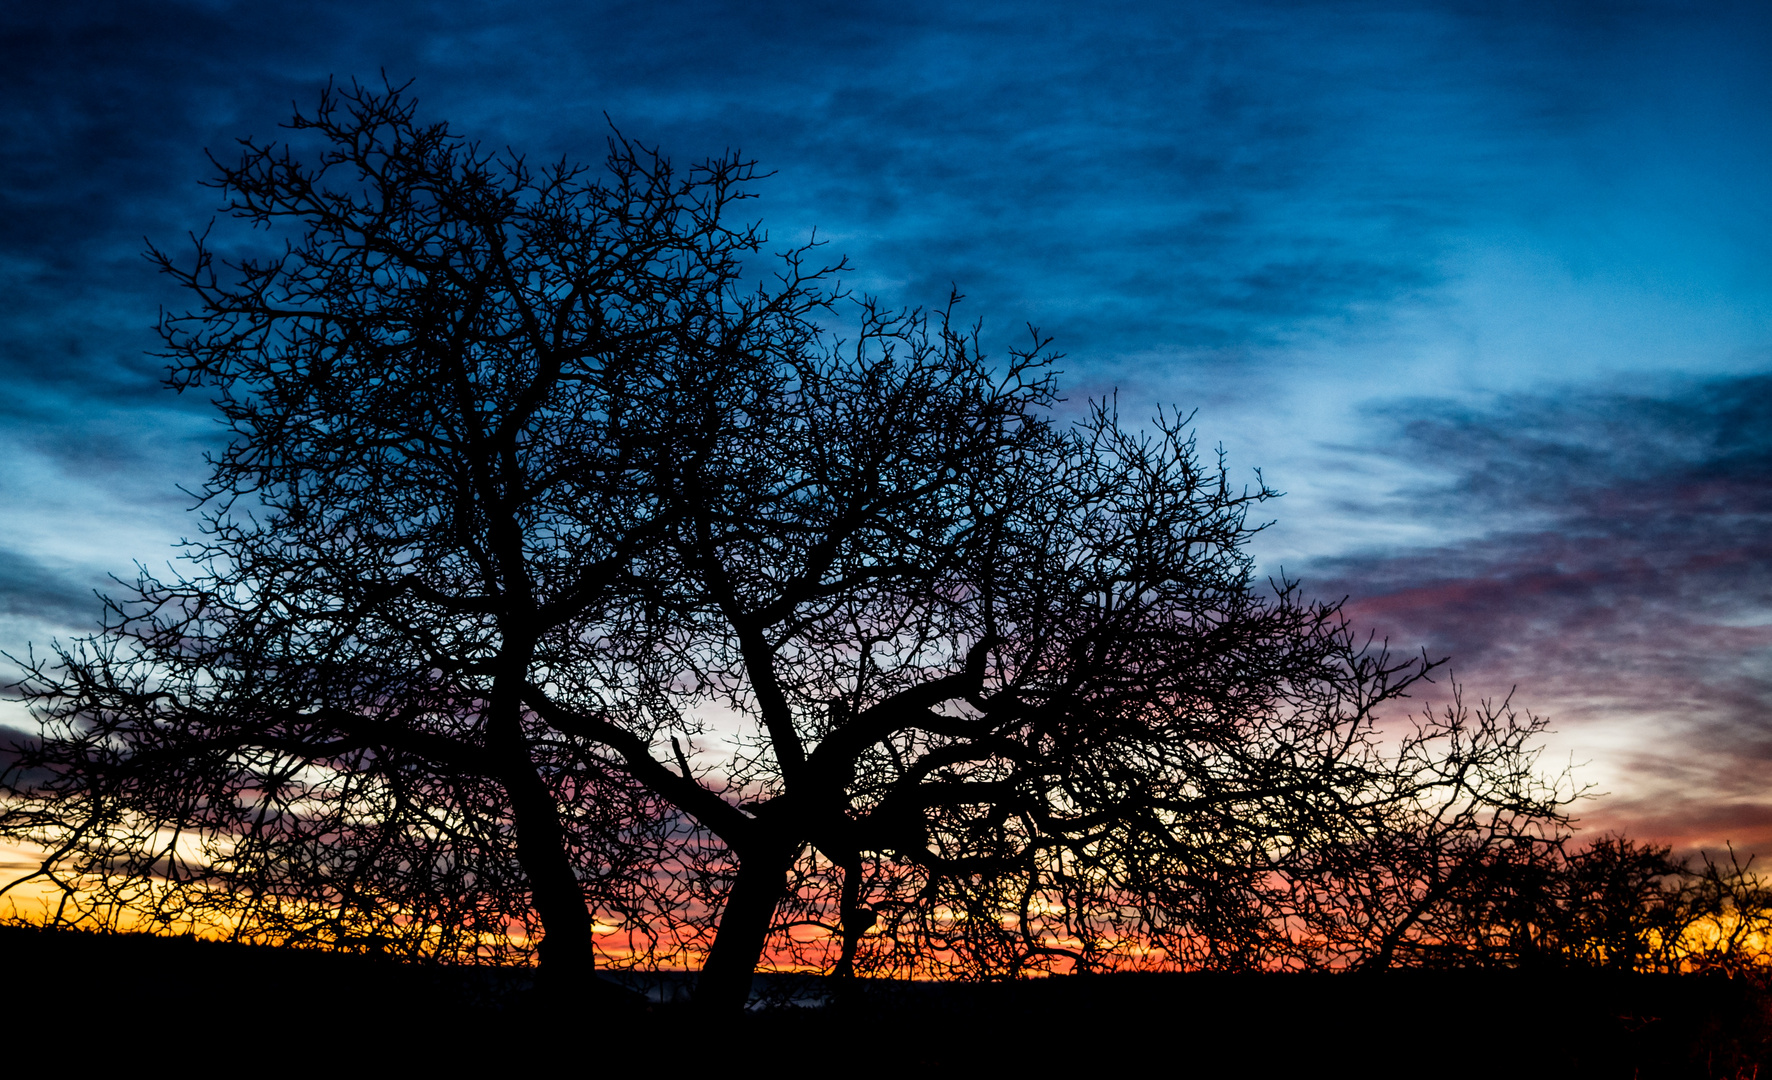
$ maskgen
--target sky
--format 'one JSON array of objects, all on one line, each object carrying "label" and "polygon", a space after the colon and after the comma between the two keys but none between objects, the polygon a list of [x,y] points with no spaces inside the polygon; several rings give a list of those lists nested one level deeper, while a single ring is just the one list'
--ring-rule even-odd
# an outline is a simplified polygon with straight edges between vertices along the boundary
[{"label": "sky", "polygon": [[[1772,9],[1753,3],[881,3],[131,2],[0,8],[0,378],[0,647],[14,653],[91,627],[107,577],[170,559],[218,429],[204,401],[163,391],[153,327],[158,309],[181,301],[141,258],[147,241],[171,248],[215,215],[205,149],[227,158],[239,136],[267,139],[331,79],[410,82],[424,117],[539,160],[600,160],[610,124],[685,163],[735,148],[772,173],[748,207],[784,246],[816,234],[853,261],[849,284],[897,304],[939,304],[955,286],[999,353],[1032,323],[1055,338],[1072,401],[1114,392],[1132,420],[1169,405],[1193,412],[1200,441],[1285,492],[1255,547],[1263,573],[1295,576],[1399,651],[1444,656],[1469,697],[1504,697],[1551,720],[1545,760],[1604,793],[1576,808],[1588,833],[1614,829],[1688,850],[1730,843],[1772,857]],[[0,723],[30,725],[14,705]]]}]

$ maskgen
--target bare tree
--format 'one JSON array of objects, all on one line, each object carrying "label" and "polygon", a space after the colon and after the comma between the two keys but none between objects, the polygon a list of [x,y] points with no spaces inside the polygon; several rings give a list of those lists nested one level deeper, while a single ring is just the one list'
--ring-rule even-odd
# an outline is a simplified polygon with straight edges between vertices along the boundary
[{"label": "bare tree", "polygon": [[[142,883],[158,882],[152,917],[166,920],[214,908],[243,928],[345,943],[394,935],[408,948],[453,952],[482,941],[504,943],[510,918],[543,929],[548,963],[569,968],[592,962],[587,893],[619,909],[637,904],[635,858],[670,829],[648,784],[672,790],[672,779],[616,773],[521,705],[530,678],[594,662],[597,632],[617,632],[654,588],[650,560],[669,524],[642,483],[672,436],[649,407],[655,387],[712,353],[795,349],[809,311],[829,301],[793,274],[774,294],[736,294],[742,257],[760,250],[762,234],[722,219],[754,170],[733,156],[682,173],[630,142],[614,140],[604,176],[490,153],[416,120],[409,97],[355,88],[323,94],[318,111],[290,125],[318,154],[247,142],[237,163],[216,165],[227,213],[284,243],[267,255],[225,264],[202,236],[190,262],[149,254],[197,303],[161,320],[173,389],[212,393],[232,436],[202,494],[203,529],[173,581],[145,575],[129,596],[111,603],[104,632],[38,664],[26,691],[45,719],[45,740],[23,760],[53,777],[8,811],[7,829],[49,841],[70,896],[133,901]],[[643,692],[622,697],[628,744],[645,747],[653,731]]]},{"label": "bare tree", "polygon": [[[1318,853],[1447,793],[1478,818],[1556,813],[1555,802],[1511,803],[1532,730],[1433,720],[1397,753],[1375,722],[1431,665],[1367,649],[1332,606],[1254,580],[1248,513],[1275,493],[1201,461],[1181,416],[1129,431],[1106,400],[1069,425],[1054,420],[1053,354],[1040,336],[996,363],[953,317],[850,301],[811,247],[787,251],[773,280],[744,276],[764,234],[728,220],[754,171],[734,156],[678,174],[660,157],[616,137],[604,177],[488,153],[415,118],[406,95],[352,87],[292,124],[319,156],[250,143],[216,181],[233,216],[288,239],[276,254],[224,264],[201,236],[190,264],[152,253],[197,304],[162,321],[173,387],[212,392],[233,436],[202,496],[204,530],[173,580],[144,576],[94,637],[32,662],[25,690],[46,725],[15,778],[4,831],[46,842],[72,905],[145,905],[163,921],[208,911],[251,934],[464,956],[510,945],[512,920],[541,937],[543,970],[571,976],[592,966],[599,919],[614,962],[700,964],[699,998],[715,1009],[742,1006],[760,956],[805,960],[839,973],[911,971],[987,977],[1080,966],[1259,966],[1286,955],[1302,911],[1289,884]],[[852,337],[824,329],[852,309]]]},{"label": "bare tree", "polygon": [[1547,725],[1543,718],[1515,711],[1510,701],[1482,702],[1472,709],[1454,683],[1450,702],[1437,714],[1425,713],[1395,735],[1389,770],[1374,774],[1373,796],[1350,808],[1285,865],[1288,909],[1300,931],[1289,941],[1289,959],[1302,967],[1335,969],[1481,965],[1505,953],[1516,962],[1520,954],[1495,939],[1501,932],[1510,945],[1524,947],[1510,935],[1519,924],[1508,905],[1533,904],[1570,835],[1566,806],[1580,796],[1567,771],[1554,777],[1539,770],[1535,741]]}]

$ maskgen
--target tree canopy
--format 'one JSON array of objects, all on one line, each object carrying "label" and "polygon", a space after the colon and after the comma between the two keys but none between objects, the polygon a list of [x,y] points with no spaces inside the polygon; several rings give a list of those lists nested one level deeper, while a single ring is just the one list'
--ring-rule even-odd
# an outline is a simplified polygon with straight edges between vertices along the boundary
[{"label": "tree canopy", "polygon": [[[1532,768],[1538,720],[1503,709],[1455,710],[1385,734],[1378,721],[1434,664],[1391,657],[1290,581],[1260,582],[1247,546],[1272,490],[1200,455],[1182,414],[1128,427],[1110,400],[1065,406],[1043,337],[994,360],[953,307],[895,312],[841,287],[845,264],[801,244],[760,272],[767,235],[733,219],[758,174],[736,154],[685,170],[616,134],[602,172],[487,151],[418,116],[404,90],[350,87],[291,122],[293,146],[248,142],[214,179],[229,219],[263,229],[280,248],[230,261],[205,233],[189,257],[150,253],[193,302],[160,322],[173,389],[211,394],[228,427],[179,569],[109,601],[102,631],[32,661],[24,690],[45,726],[13,774],[3,829],[52,848],[45,870],[88,912],[131,905],[168,924],[207,918],[251,936],[455,958],[511,956],[539,941],[543,970],[570,981],[602,963],[700,966],[699,997],[719,1009],[742,1005],[759,958],[834,972],[1002,976],[1075,967],[1330,965],[1398,949],[1468,861],[1558,840],[1567,796]],[[1392,897],[1381,928],[1344,902],[1351,882]]]}]

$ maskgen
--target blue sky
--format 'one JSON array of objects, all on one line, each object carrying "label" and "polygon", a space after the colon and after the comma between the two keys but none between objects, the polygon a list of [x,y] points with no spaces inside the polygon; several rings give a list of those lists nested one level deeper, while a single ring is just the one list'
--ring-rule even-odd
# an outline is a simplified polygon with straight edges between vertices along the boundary
[{"label": "blue sky", "polygon": [[267,136],[330,77],[411,80],[424,112],[467,134],[541,158],[598,159],[608,120],[684,161],[738,147],[774,173],[750,207],[784,243],[817,232],[856,264],[852,284],[902,303],[938,303],[954,283],[990,338],[1005,344],[1030,321],[1057,338],[1074,398],[1116,390],[1129,416],[1169,403],[1196,410],[1199,436],[1288,492],[1259,546],[1264,568],[1300,576],[1404,648],[1447,653],[1474,694],[1506,694],[1555,721],[1554,751],[1612,794],[1583,808],[1588,823],[1692,845],[1731,841],[1772,850],[1772,145],[1772,7],[1721,3],[726,4],[358,3],[154,3],[15,5],[0,16],[5,162],[0,171],[0,367],[8,393],[0,418],[0,643],[11,650],[89,625],[104,575],[167,559],[213,429],[202,403],[160,391],[151,328],[159,304],[178,302],[140,259],[145,237],[167,246],[212,216],[204,148],[225,156],[238,135]]}]

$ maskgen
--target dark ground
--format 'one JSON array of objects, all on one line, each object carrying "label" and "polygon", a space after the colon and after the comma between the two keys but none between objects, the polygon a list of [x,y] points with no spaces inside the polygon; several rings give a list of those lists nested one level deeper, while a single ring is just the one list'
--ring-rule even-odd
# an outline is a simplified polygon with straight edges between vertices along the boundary
[{"label": "dark ground", "polygon": [[[681,1004],[659,1003],[609,982],[575,1003],[548,996],[522,971],[410,966],[377,958],[133,935],[101,935],[0,926],[0,1075],[22,1064],[71,1076],[135,1065],[245,1072],[340,1074],[407,1072],[644,1076],[759,1075],[920,1077],[950,1075],[1358,1076],[1753,1077],[1772,1054],[1767,995],[1730,979],[1511,971],[1395,972],[1367,975],[1112,975],[988,985],[869,983],[820,1007],[768,1007],[731,1022],[709,1022]],[[759,987],[803,1002],[825,996],[817,979],[776,979]],[[669,978],[651,984],[652,997],[669,996]]]}]

